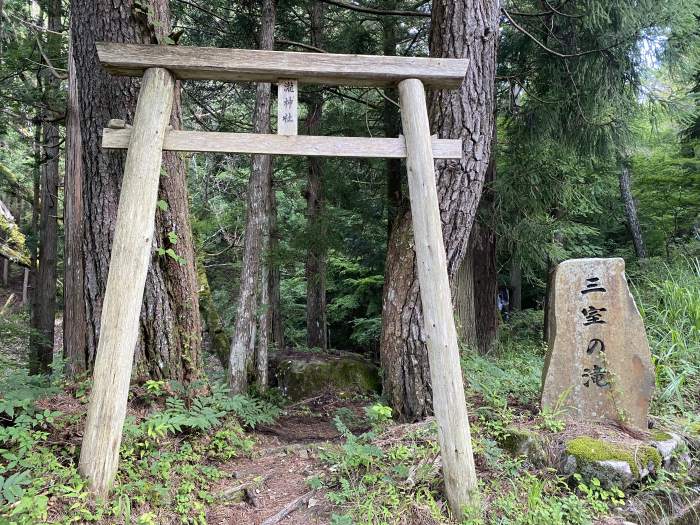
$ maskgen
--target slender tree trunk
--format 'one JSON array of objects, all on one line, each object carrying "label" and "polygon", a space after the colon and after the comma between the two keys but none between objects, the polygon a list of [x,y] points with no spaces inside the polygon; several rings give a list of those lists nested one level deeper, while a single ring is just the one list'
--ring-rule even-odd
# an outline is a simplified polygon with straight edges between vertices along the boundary
[{"label": "slender tree trunk", "polygon": [[647,257],[646,249],[641,230],[638,218],[636,204],[632,194],[629,165],[627,161],[622,161],[619,174],[619,183],[621,196],[624,206],[627,225],[634,244],[635,252],[638,258],[642,259]]},{"label": "slender tree trunk", "polygon": [[269,308],[271,336],[275,349],[279,352],[284,351],[284,330],[281,306],[281,277],[278,253],[279,247],[279,232],[277,224],[277,208],[274,181],[269,195],[270,199],[269,226],[270,231],[269,250],[270,255],[269,268]]},{"label": "slender tree trunk", "polygon": [[[387,218],[388,236],[390,236],[394,222],[402,205],[401,168],[401,159],[386,159],[386,176],[388,209]],[[398,108],[390,101],[398,99],[397,89],[387,87],[384,91],[385,97],[383,101],[383,119],[384,133],[386,137],[395,138],[400,134],[400,121]],[[396,26],[396,18],[390,16],[382,18],[383,34],[383,54],[389,56],[395,56],[397,43]],[[397,8],[395,0],[387,2],[385,8],[389,10]]]},{"label": "slender tree trunk", "polygon": [[9,282],[9,259],[3,259],[3,267],[2,276],[3,286],[7,287]]},{"label": "slender tree trunk", "polygon": [[29,282],[30,272],[29,268],[24,268],[23,276],[22,299],[22,306],[26,306],[29,302]]},{"label": "slender tree trunk", "polygon": [[[86,331],[85,355],[88,368],[93,366],[99,335],[99,328],[125,157],[124,152],[104,152],[99,144],[103,127],[112,117],[132,121],[139,89],[139,81],[107,74],[99,63],[95,49],[95,41],[147,43],[157,42],[169,32],[170,18],[167,0],[152,0],[148,15],[129,0],[71,0],[71,35],[75,65],[81,144],[81,201],[83,232],[81,246],[69,245],[67,251],[81,254]],[[167,209],[156,211],[154,247],[172,248],[180,259],[154,255],[149,267],[140,319],[139,339],[135,351],[135,376],[190,381],[199,376],[200,369],[201,329],[194,250],[190,226],[184,162],[177,153],[165,153],[163,161],[164,176],[160,180],[159,199],[167,203]],[[180,121],[179,86],[176,86],[171,124],[178,129]],[[70,334],[79,319],[66,317],[65,322]],[[66,353],[81,352],[71,348]],[[78,242],[73,235],[69,242]]]},{"label": "slender tree trunk", "polygon": [[199,299],[200,313],[207,335],[209,347],[210,351],[216,355],[224,369],[228,366],[230,347],[231,346],[230,339],[224,327],[219,313],[213,300],[205,268],[201,260],[197,264],[199,287]]},{"label": "slender tree trunk", "polygon": [[[254,348],[258,303],[258,293],[262,262],[264,241],[264,233],[268,219],[266,211],[271,177],[271,157],[267,155],[253,155],[247,195],[247,213],[244,250],[235,328],[232,339],[229,361],[229,383],[232,393],[237,394],[247,390],[249,383],[249,376],[254,375]],[[258,83],[256,90],[256,101],[253,119],[253,128],[255,133],[269,133],[270,125],[271,87],[270,83]],[[271,0],[264,0],[260,39],[260,49],[272,49],[274,43],[275,3]]]},{"label": "slender tree trunk", "polygon": [[83,262],[81,244],[83,235],[82,180],[82,150],[77,79],[71,44],[69,45],[68,66],[69,71],[66,134],[66,151],[64,193],[65,197],[64,214],[65,255],[64,266],[64,311],[63,326],[64,356],[66,363],[66,372],[70,378],[88,371],[89,357],[87,351],[87,340],[84,295]]},{"label": "slender tree trunk", "polygon": [[265,214],[267,219],[264,223],[263,228],[262,265],[260,282],[259,287],[260,292],[257,339],[255,343],[255,371],[256,383],[263,392],[268,387],[268,353],[270,344],[271,328],[270,295],[270,287],[269,228],[270,223],[269,219],[271,206],[269,198],[271,188],[269,186],[267,199],[265,199]]},{"label": "slender tree trunk", "polygon": [[[459,90],[432,92],[429,96],[432,130],[442,138],[463,138],[463,157],[461,161],[437,161],[437,184],[449,277],[453,280],[464,257],[490,157],[494,122],[494,90],[498,25],[498,4],[496,0],[433,0],[431,41],[430,54],[435,57],[467,58],[471,61],[465,80]],[[417,420],[431,412],[431,393],[421,305],[415,266],[410,211],[397,218],[388,246],[385,279],[381,354],[385,395],[403,420]]]},{"label": "slender tree trunk", "polygon": [[[37,287],[38,271],[39,243],[39,234],[41,207],[40,195],[42,171],[42,152],[41,148],[42,132],[42,127],[39,123],[42,115],[38,114],[34,128],[33,155],[34,163],[32,177],[32,210],[30,228],[32,235],[29,240],[30,264],[30,268],[27,291],[29,300],[30,310],[30,326],[34,327],[34,313],[37,309],[37,295],[35,291]],[[37,76],[37,84],[41,86],[41,78]],[[30,352],[30,360],[36,360],[33,356],[34,352]],[[36,368],[39,363],[35,363],[30,366]],[[31,345],[34,345],[34,341],[30,340]]]},{"label": "slender tree trunk", "polygon": [[[308,181],[306,190],[307,210],[307,234],[309,243],[305,268],[307,291],[306,324],[307,328],[307,345],[311,348],[327,349],[326,286],[327,249],[325,245],[326,229],[324,213],[325,203],[322,178],[323,174],[322,160],[317,157],[309,157]],[[324,102],[322,91],[317,90],[309,95],[309,107],[306,122],[308,135],[318,135]],[[323,32],[324,3],[314,0],[311,9],[311,45],[322,48],[324,43]]]},{"label": "slender tree trunk", "polygon": [[[491,159],[485,176],[484,185],[479,205],[477,218],[472,228],[467,252],[458,272],[458,277],[453,286],[455,307],[459,319],[463,327],[463,339],[480,353],[485,354],[491,349],[496,336],[498,320],[498,313],[496,305],[496,298],[498,291],[498,280],[496,262],[496,236],[494,230],[488,226],[494,211],[494,197],[492,187],[495,177],[495,163],[496,131],[494,126],[494,138],[492,144]],[[470,276],[459,278],[462,274]]]},{"label": "slender tree trunk", "polygon": [[[59,164],[59,149],[60,135],[57,122],[58,112],[52,108],[43,110],[42,117],[43,141],[42,145],[43,153],[40,183],[40,210],[38,264],[34,292],[35,297],[31,320],[31,325],[36,335],[31,338],[29,368],[30,374],[48,373],[53,360],[54,327],[56,303],[56,267],[57,259]],[[48,45],[47,52],[54,56],[58,55],[60,48],[59,34],[61,30],[61,0],[52,0],[46,4],[48,25]],[[40,73],[45,77],[44,88],[44,102],[48,105],[60,88],[60,81],[49,71],[47,63]]]},{"label": "slender tree trunk", "polygon": [[498,282],[496,262],[496,236],[494,231],[486,225],[476,224],[472,232],[476,236],[472,258],[472,268],[474,288],[474,308],[475,314],[474,331],[476,338],[476,348],[482,354],[488,353],[492,348],[496,338],[499,318],[496,302],[498,290]]},{"label": "slender tree trunk", "polygon": [[513,310],[518,311],[522,310],[522,272],[520,262],[513,258],[510,271],[510,285],[512,289],[511,304]]}]

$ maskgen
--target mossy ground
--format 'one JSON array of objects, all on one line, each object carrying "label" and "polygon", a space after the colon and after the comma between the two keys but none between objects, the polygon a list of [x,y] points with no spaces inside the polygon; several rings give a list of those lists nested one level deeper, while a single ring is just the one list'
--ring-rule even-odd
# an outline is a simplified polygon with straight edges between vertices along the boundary
[{"label": "mossy ground", "polygon": [[657,471],[661,467],[662,461],[661,455],[654,447],[645,445],[626,445],[608,442],[586,436],[582,436],[571,440],[566,444],[566,452],[582,462],[591,463],[599,461],[623,461],[628,463],[635,477],[640,478],[640,467],[645,468],[652,463]]},{"label": "mossy ground", "polygon": [[666,432],[659,430],[653,430],[651,433],[651,438],[653,441],[662,442],[671,440],[673,437],[672,435]]}]

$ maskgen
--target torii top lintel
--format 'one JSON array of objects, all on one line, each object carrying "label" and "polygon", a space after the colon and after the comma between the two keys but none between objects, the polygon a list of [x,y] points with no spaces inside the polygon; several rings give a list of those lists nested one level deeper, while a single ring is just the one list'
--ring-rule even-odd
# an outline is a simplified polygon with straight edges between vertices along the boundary
[{"label": "torii top lintel", "polygon": [[411,78],[418,79],[430,88],[451,89],[458,88],[466,74],[468,59],[379,56],[275,51],[111,43],[96,43],[98,55],[104,67],[112,74],[127,76],[141,76],[147,68],[167,68],[179,79],[204,80],[274,82],[282,78],[295,78],[301,83],[350,86],[394,86],[403,80]]}]

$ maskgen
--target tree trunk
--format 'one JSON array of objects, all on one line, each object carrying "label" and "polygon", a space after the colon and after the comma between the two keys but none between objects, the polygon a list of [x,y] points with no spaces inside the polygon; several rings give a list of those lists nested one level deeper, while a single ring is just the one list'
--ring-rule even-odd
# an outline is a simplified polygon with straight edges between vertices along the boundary
[{"label": "tree trunk", "polygon": [[494,197],[492,187],[495,177],[495,151],[496,143],[494,126],[494,139],[492,143],[491,159],[485,176],[484,185],[478,209],[478,216],[471,230],[467,252],[458,272],[454,286],[455,308],[463,328],[463,338],[471,347],[484,354],[490,351],[496,336],[498,320],[498,313],[496,305],[496,298],[498,291],[498,281],[496,261],[496,234],[488,225],[494,211]]},{"label": "tree trunk", "polygon": [[[264,233],[268,219],[266,203],[270,192],[271,170],[271,157],[267,155],[253,155],[247,194],[247,213],[244,250],[235,328],[232,340],[229,361],[229,383],[232,393],[237,394],[247,391],[250,375],[254,375],[254,350],[258,303],[258,292],[263,253]],[[267,83],[258,83],[256,90],[256,101],[253,119],[253,133],[270,133],[271,84]],[[260,36],[260,49],[272,49],[274,44],[275,2],[271,0],[264,0]]]},{"label": "tree trunk", "polygon": [[3,265],[2,276],[3,286],[7,287],[9,282],[9,259],[3,259]]},{"label": "tree trunk", "polygon": [[[306,192],[307,208],[307,238],[309,243],[305,268],[307,291],[306,322],[307,330],[307,345],[311,348],[327,349],[326,289],[326,268],[327,264],[326,229],[324,213],[325,203],[322,180],[322,160],[317,157],[309,157],[308,180]],[[306,123],[308,135],[318,135],[324,102],[322,92],[317,88],[309,96],[309,105]],[[323,31],[324,3],[314,0],[311,10],[311,45],[323,49]]]},{"label": "tree trunk", "polygon": [[[436,57],[467,58],[471,61],[465,80],[459,90],[434,92],[428,95],[432,129],[442,138],[463,138],[463,157],[461,161],[438,161],[436,173],[449,278],[453,280],[463,260],[490,157],[494,122],[494,89],[498,27],[498,6],[496,0],[434,0],[432,12],[432,30],[430,42],[430,55]],[[397,218],[388,246],[385,279],[381,354],[385,394],[401,418],[405,420],[417,420],[431,412],[431,393],[422,314],[413,249],[410,211]]]},{"label": "tree trunk", "polygon": [[[38,263],[33,292],[35,296],[31,319],[31,325],[36,334],[31,337],[29,367],[30,374],[48,373],[53,360],[54,327],[56,303],[56,265],[57,261],[58,207],[60,136],[57,121],[59,113],[53,108],[43,109],[42,118],[43,140],[42,147],[43,153],[40,183],[40,209]],[[57,56],[60,49],[61,15],[61,0],[52,0],[46,4],[48,25],[48,52],[53,56]],[[40,74],[44,77],[44,101],[48,105],[60,88],[60,82],[48,69],[49,65],[45,64]]]},{"label": "tree trunk", "polygon": [[69,43],[67,119],[66,124],[66,151],[64,193],[65,198],[64,211],[65,254],[64,261],[64,315],[63,322],[64,332],[63,337],[64,345],[63,349],[67,376],[73,378],[87,371],[90,360],[87,351],[87,339],[84,295],[83,262],[81,248],[83,233],[82,186],[83,185],[81,156],[82,152],[77,77],[72,47]]},{"label": "tree trunk", "polygon": [[[389,237],[394,223],[402,204],[401,169],[401,159],[386,159],[387,209],[387,232]],[[400,132],[400,122],[398,108],[389,100],[397,100],[398,96],[397,90],[393,88],[385,88],[383,103],[383,123],[385,137],[396,138]],[[383,37],[383,54],[389,56],[395,56],[397,43],[396,24],[396,18],[391,16],[382,17]],[[385,7],[388,10],[397,9],[396,0],[390,0]]]},{"label": "tree trunk", "polygon": [[474,288],[474,330],[477,350],[482,354],[486,354],[492,349],[497,333],[499,314],[497,308],[496,301],[498,290],[498,282],[496,262],[496,236],[494,231],[486,225],[476,224],[471,232],[475,237],[472,256],[472,268]]},{"label": "tree trunk", "polygon": [[197,266],[198,272],[200,313],[206,332],[210,351],[216,355],[224,369],[228,366],[230,347],[230,338],[225,330],[219,313],[213,300],[205,268],[200,259]]},{"label": "tree trunk", "polygon": [[269,251],[270,255],[269,259],[269,308],[271,336],[273,345],[278,352],[284,351],[284,330],[281,306],[281,279],[278,252],[279,248],[279,231],[277,225],[277,208],[275,190],[273,181],[270,191],[269,234]]},{"label": "tree trunk", "polygon": [[489,165],[487,171],[479,207],[478,217],[471,234],[473,240],[470,244],[474,292],[474,331],[477,350],[482,354],[486,354],[491,350],[496,338],[499,318],[499,314],[496,303],[498,291],[498,276],[496,254],[496,233],[490,225],[494,215],[495,197],[492,187],[496,177],[495,151],[496,147],[496,129],[494,125],[492,147]]},{"label": "tree trunk", "polygon": [[510,276],[510,285],[512,289],[511,304],[513,310],[518,311],[522,310],[522,272],[520,262],[514,258],[511,263]]},{"label": "tree trunk", "polygon": [[637,213],[636,204],[632,194],[629,166],[628,161],[623,161],[620,166],[619,181],[620,191],[625,210],[625,215],[628,229],[632,238],[636,254],[638,258],[642,259],[647,257],[646,250]]},{"label": "tree trunk", "polygon": [[[80,254],[82,261],[86,332],[85,349],[69,347],[66,354],[83,353],[88,369],[93,366],[99,335],[99,328],[125,157],[124,152],[103,152],[100,142],[103,127],[112,117],[132,121],[140,82],[127,78],[109,76],[99,63],[95,49],[95,41],[154,43],[169,32],[169,13],[167,0],[152,0],[148,14],[129,0],[71,0],[71,33],[77,85],[79,122],[82,142],[81,166],[82,182],[80,195],[68,195],[68,200],[80,198],[80,202],[68,202],[74,209],[81,209],[84,227],[81,246],[69,245],[67,251]],[[196,269],[190,224],[184,164],[178,153],[164,153],[163,165],[166,175],[160,178],[159,199],[167,203],[167,210],[156,211],[154,246],[174,249],[179,260],[166,256],[153,257],[149,267],[140,318],[139,337],[135,353],[135,375],[160,379],[192,380],[198,376],[200,368],[201,324],[198,305]],[[176,86],[171,124],[177,129],[180,124],[179,86]],[[76,328],[70,324],[79,322],[79,318],[65,318],[69,333]],[[71,236],[70,243],[77,243],[75,236]]]},{"label": "tree trunk", "polygon": [[453,280],[455,316],[460,337],[460,340],[471,348],[477,348],[478,343],[476,338],[475,323],[475,300],[474,296],[475,290],[474,283],[473,262],[472,258],[474,253],[470,246],[465,254],[464,258]]}]

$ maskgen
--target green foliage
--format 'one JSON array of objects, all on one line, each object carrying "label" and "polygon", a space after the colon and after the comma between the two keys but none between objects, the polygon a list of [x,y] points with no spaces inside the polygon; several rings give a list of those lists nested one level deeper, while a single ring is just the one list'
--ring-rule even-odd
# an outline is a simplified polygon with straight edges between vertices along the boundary
[{"label": "green foliage", "polygon": [[[327,499],[342,511],[333,514],[332,522],[340,524],[353,523],[360,525],[397,523],[414,508],[421,508],[432,518],[439,521],[445,520],[438,505],[436,469],[434,461],[438,453],[433,427],[421,429],[406,436],[401,441],[388,443],[384,449],[372,443],[376,436],[373,431],[358,436],[350,432],[340,419],[336,418],[335,423],[345,439],[339,448],[333,447],[324,450],[321,457],[329,466],[330,476],[322,481],[327,490]],[[317,485],[320,480],[316,479],[311,482]]]},{"label": "green foliage", "polygon": [[365,413],[373,429],[376,430],[386,426],[391,421],[392,415],[392,409],[388,406],[378,403],[377,403],[369,407],[365,407]]},{"label": "green foliage", "polygon": [[581,500],[573,494],[568,493],[568,488],[558,480],[545,479],[541,480],[526,472],[524,475],[513,480],[513,487],[499,492],[500,483],[494,483],[489,492],[493,491],[495,497],[491,509],[492,514],[487,521],[480,522],[502,525],[539,525],[543,524],[562,525],[592,525],[595,509],[591,509],[587,503]]},{"label": "green foliage", "polygon": [[615,486],[609,489],[603,488],[600,481],[596,478],[592,478],[589,483],[585,482],[580,474],[575,473],[574,478],[577,482],[577,489],[583,493],[587,501],[596,512],[601,513],[607,512],[610,506],[615,507],[621,507],[625,505],[625,493]]},{"label": "green foliage", "polygon": [[[633,269],[637,303],[644,320],[653,356],[656,374],[657,390],[652,409],[659,414],[682,413],[698,410],[698,400],[695,394],[700,388],[700,265],[696,256],[678,255],[670,261],[652,260],[637,270]],[[686,250],[696,254],[700,252],[696,244],[686,245]]]}]

